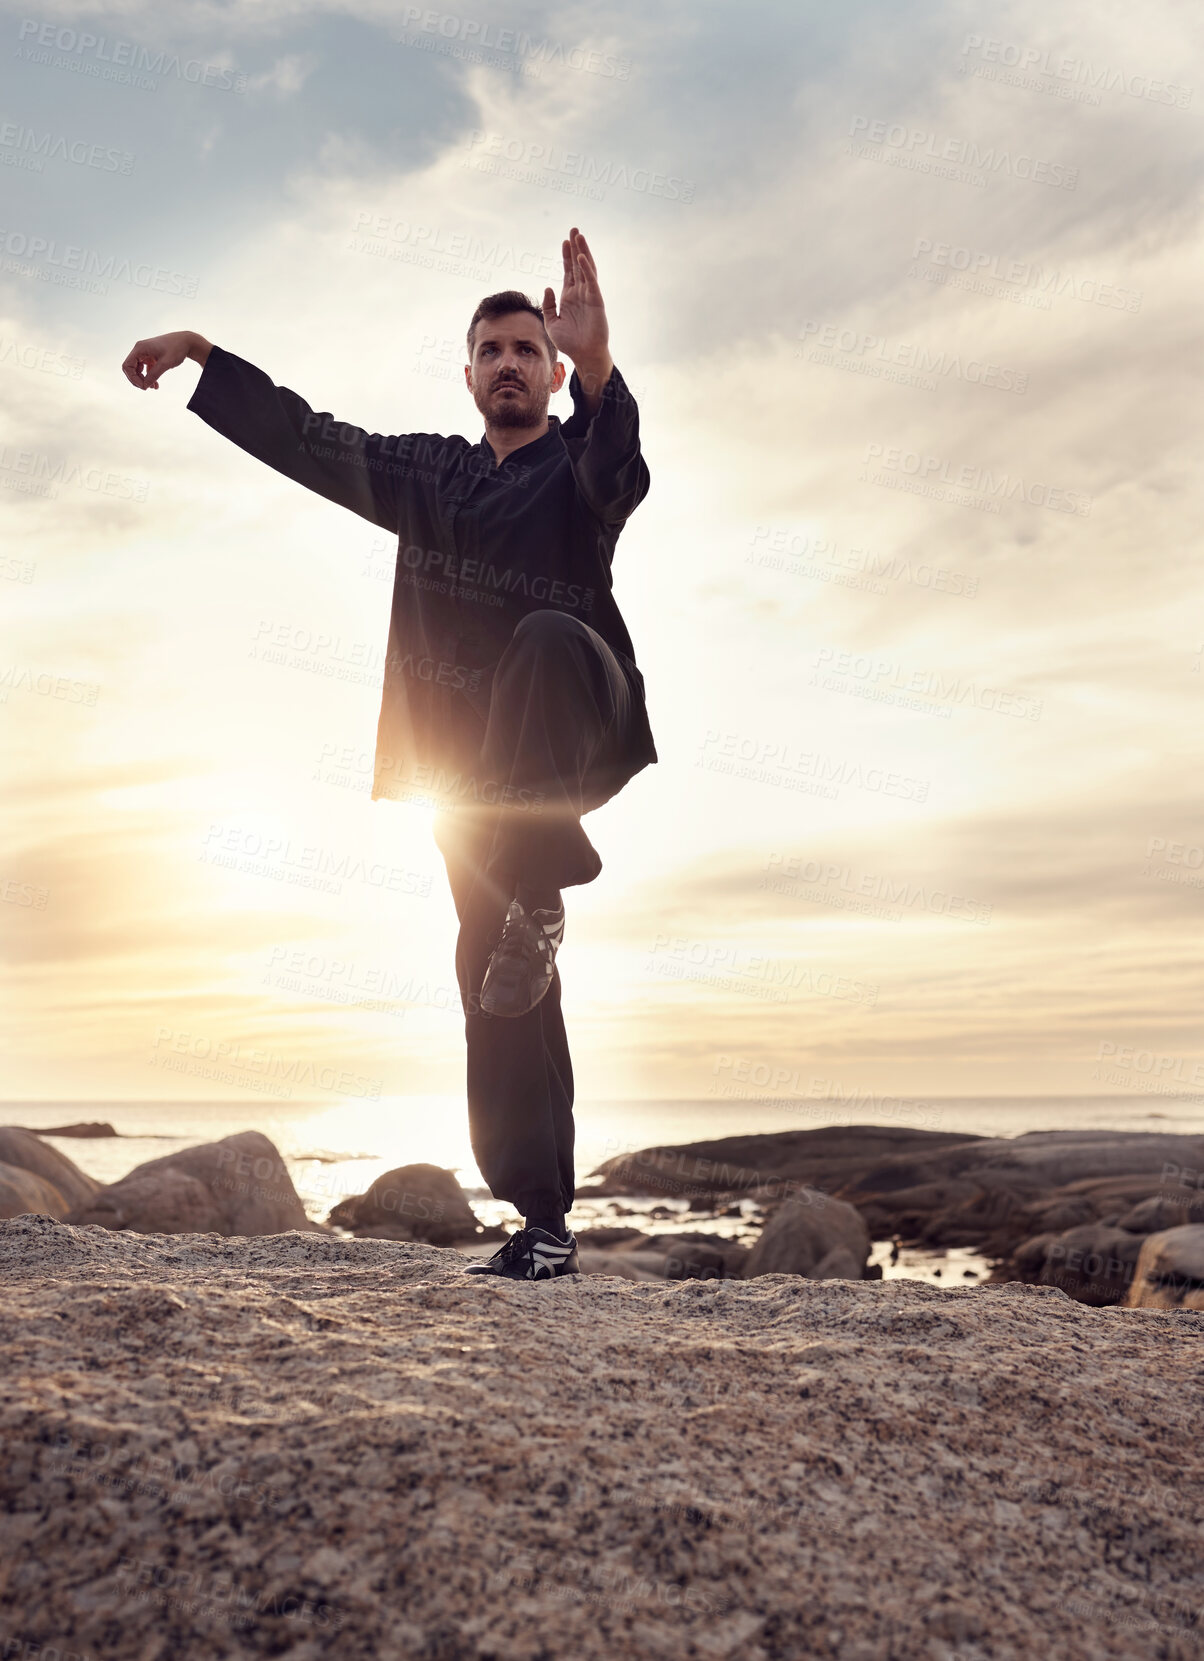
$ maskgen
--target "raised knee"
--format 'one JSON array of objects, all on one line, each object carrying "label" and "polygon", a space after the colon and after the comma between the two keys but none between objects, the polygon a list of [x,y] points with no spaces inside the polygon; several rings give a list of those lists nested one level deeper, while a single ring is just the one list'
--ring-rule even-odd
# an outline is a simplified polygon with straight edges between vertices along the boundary
[{"label": "raised knee", "polygon": [[550,609],[542,609],[524,614],[515,628],[513,640],[527,647],[548,648],[556,649],[580,638],[585,628],[580,620],[564,612]]}]

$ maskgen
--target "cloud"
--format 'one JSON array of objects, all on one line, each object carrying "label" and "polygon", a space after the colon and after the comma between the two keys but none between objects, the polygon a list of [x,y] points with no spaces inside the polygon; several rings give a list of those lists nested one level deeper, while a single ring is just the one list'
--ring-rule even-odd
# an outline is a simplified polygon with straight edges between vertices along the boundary
[{"label": "cloud", "polygon": [[[60,8],[55,27],[76,26],[247,76],[238,92],[160,72],[153,91],[106,81],[98,53],[5,62],[6,112],[25,128],[131,154],[128,175],[48,157],[42,170],[8,167],[0,346],[5,403],[0,508],[21,557],[7,577],[13,623],[0,660],[95,681],[93,708],[11,690],[19,738],[6,798],[18,811],[6,869],[57,894],[56,909],[17,920],[37,987],[26,1017],[30,1047],[109,1056],[101,1012],[173,1002],[223,1031],[262,1022],[262,1041],[290,1045],[315,1000],[249,987],[263,944],[312,939],[383,960],[361,918],[244,891],[236,874],[185,875],[179,837],[206,812],[359,847],[414,834],[398,811],[314,784],[315,733],[370,749],[378,687],[329,687],[248,656],[264,616],[375,640],[388,618],[387,560],[365,527],[231,451],[183,410],[195,365],[136,395],[118,365],[138,336],[188,325],[248,357],[313,403],[372,430],[480,433],[458,375],[464,325],[482,293],[552,281],[567,226],[581,223],[598,255],[616,359],[638,393],[653,490],[620,541],[614,581],[646,678],[661,761],[599,819],[604,876],[571,899],[580,951],[565,961],[585,1077],[619,1057],[631,1091],[704,1092],[715,1045],[815,1062],[891,1088],[1094,1088],[1083,1059],[1101,1030],[1187,1048],[1198,992],[1186,930],[1197,913],[1190,712],[1200,685],[1199,576],[1183,527],[1198,518],[1190,357],[1199,243],[1199,125],[1175,100],[1199,81],[1201,50],[1174,7],[1129,14],[1012,0],[985,22],[968,0],[844,11],[777,1],[750,14],[512,7],[510,48],[382,4]],[[774,1004],[698,976],[674,983],[646,965],[661,934],[876,982],[874,1007],[817,993]],[[919,781],[910,798],[856,786],[800,790],[811,754]],[[59,282],[68,245],[132,269],[96,293]],[[451,946],[445,906],[439,925],[409,930],[404,951],[432,974]],[[30,495],[21,454],[104,481]],[[458,1088],[463,1062],[454,1029],[424,1037],[423,1063]],[[311,1043],[390,1042],[328,1004]],[[786,894],[762,882],[791,863],[837,873]],[[991,908],[986,924],[929,903],[935,892]],[[38,235],[56,246],[31,274],[21,250]]]}]

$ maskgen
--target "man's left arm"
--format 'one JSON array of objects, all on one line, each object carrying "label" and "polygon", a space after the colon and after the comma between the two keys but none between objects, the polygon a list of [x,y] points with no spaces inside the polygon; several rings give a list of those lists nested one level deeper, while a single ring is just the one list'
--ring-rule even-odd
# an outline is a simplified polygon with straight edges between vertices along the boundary
[{"label": "man's left arm", "polygon": [[558,351],[576,365],[569,383],[575,413],[561,429],[579,491],[593,513],[607,526],[619,528],[647,493],[651,477],[640,453],[638,409],[609,352],[609,329],[595,265],[586,240],[576,226],[563,244],[564,281],[558,311],[552,287],[546,287],[542,307],[546,332]]},{"label": "man's left arm", "polygon": [[568,384],[575,411],[563,429],[570,461],[579,491],[594,515],[609,527],[621,526],[649,492],[650,474],[641,452],[637,403],[622,376],[608,355],[604,362],[578,360]]}]

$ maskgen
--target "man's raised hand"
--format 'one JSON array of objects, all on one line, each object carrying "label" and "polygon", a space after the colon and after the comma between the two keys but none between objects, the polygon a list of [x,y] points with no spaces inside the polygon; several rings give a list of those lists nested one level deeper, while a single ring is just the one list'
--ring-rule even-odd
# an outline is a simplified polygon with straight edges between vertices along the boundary
[{"label": "man's raised hand", "polygon": [[604,302],[599,288],[596,268],[585,238],[576,227],[571,227],[569,239],[563,242],[564,275],[558,312],[552,287],[545,288],[542,308],[545,327],[556,348],[580,367],[583,362],[593,368],[610,367],[608,347],[609,332]]},{"label": "man's raised hand", "polygon": [[209,351],[209,343],[192,331],[178,331],[137,341],[121,365],[122,371],[131,384],[143,390],[158,389],[160,376],[192,356],[204,366]]}]

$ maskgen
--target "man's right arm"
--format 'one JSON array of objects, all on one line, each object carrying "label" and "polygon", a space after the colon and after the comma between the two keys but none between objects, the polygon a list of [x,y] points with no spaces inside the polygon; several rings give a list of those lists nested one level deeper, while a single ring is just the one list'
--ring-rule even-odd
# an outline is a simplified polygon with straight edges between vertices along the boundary
[{"label": "man's right arm", "polygon": [[215,430],[279,472],[388,531],[398,532],[403,482],[413,472],[408,463],[410,434],[394,438],[368,432],[314,410],[291,389],[275,384],[261,369],[190,330],[137,342],[122,367],[134,386],[157,387],[160,374],[190,358],[202,365],[202,373],[187,406]]}]

